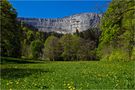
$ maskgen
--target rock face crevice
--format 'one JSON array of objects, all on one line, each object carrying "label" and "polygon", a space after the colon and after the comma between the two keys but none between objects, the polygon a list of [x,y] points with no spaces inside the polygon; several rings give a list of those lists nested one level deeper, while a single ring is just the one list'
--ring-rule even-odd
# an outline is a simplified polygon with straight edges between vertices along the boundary
[{"label": "rock face crevice", "polygon": [[89,13],[80,13],[82,14],[77,14],[62,18],[54,18],[56,19],[48,18],[21,18],[23,17],[18,18],[18,21],[20,21],[28,24],[33,26],[39,30],[40,31],[47,32],[51,32],[53,31],[59,33],[72,33],[76,32],[76,28],[77,30],[78,28],[79,32],[84,31],[90,28],[94,28],[99,26],[98,25],[102,16],[101,14]]}]

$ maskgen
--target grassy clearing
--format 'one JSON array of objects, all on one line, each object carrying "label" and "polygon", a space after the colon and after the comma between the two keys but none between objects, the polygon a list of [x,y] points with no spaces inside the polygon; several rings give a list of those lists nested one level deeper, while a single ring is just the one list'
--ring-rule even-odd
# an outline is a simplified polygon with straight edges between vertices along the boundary
[{"label": "grassy clearing", "polygon": [[40,63],[20,64],[2,64],[1,67],[1,88],[4,89],[68,89],[72,90],[77,89],[114,89],[112,88],[119,89],[134,89],[135,87],[135,79],[134,81],[135,75],[134,76],[135,67],[134,69],[135,62],[105,62],[99,61],[101,62],[95,61],[86,62],[88,61],[80,61],[78,62],[52,62]]}]

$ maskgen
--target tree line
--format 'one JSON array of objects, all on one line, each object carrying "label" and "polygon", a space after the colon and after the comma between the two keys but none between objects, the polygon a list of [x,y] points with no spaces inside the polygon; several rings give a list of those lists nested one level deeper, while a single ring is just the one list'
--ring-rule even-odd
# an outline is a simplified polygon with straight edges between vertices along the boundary
[{"label": "tree line", "polygon": [[124,61],[129,60],[134,60],[135,58],[135,46],[134,48],[135,43],[134,18],[135,7],[134,3],[135,1],[131,0],[112,0],[109,7],[105,13],[100,23],[100,27],[95,28],[91,28],[85,31],[81,32],[77,32],[73,34],[60,34],[53,32],[41,32],[32,26],[29,25],[25,23],[18,22],[17,19],[17,12],[7,0],[2,0],[1,3],[0,9],[1,15],[0,14],[1,28],[1,52],[1,56],[8,57],[22,58],[35,59],[40,59],[44,60],[57,61],[62,60],[60,61],[89,60],[107,60],[111,61],[118,60]]}]

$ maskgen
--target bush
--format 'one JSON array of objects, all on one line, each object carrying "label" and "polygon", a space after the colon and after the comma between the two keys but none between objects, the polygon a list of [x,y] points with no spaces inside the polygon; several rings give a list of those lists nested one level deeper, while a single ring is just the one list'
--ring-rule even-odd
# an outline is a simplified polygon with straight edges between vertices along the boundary
[{"label": "bush", "polygon": [[127,53],[122,50],[116,50],[112,51],[112,53],[104,58],[108,59],[108,61],[128,61],[129,60],[128,55],[128,53]]},{"label": "bush", "polygon": [[131,60],[135,61],[135,48],[134,46],[131,58]]}]

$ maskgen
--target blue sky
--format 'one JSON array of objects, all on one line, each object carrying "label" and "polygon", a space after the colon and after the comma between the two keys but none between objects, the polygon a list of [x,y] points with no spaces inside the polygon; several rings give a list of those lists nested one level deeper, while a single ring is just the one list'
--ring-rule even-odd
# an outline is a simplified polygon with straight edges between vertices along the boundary
[{"label": "blue sky", "polygon": [[40,18],[59,18],[67,16],[78,13],[88,12],[97,13],[105,12],[107,8],[109,3],[112,0],[9,0],[9,1],[17,11],[18,13],[18,17],[23,17]]}]

